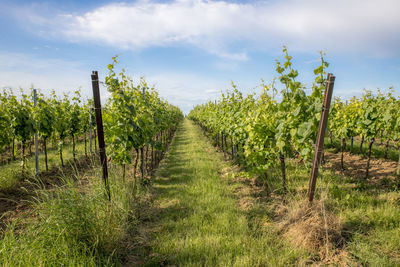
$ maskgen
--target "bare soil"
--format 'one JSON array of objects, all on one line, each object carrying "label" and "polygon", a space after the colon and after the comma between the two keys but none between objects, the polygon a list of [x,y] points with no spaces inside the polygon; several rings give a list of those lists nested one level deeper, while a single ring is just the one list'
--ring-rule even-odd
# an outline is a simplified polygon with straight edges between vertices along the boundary
[{"label": "bare soil", "polygon": [[[344,152],[344,170],[341,170],[341,154],[339,153],[336,154],[328,152],[325,152],[325,167],[333,169],[336,174],[341,174],[355,178],[365,178],[366,174],[367,159],[359,155],[351,154],[348,152]],[[378,181],[384,178],[391,179],[395,179],[395,174],[397,166],[397,162],[389,160],[381,159],[371,158],[370,162],[369,177],[369,181]]]}]

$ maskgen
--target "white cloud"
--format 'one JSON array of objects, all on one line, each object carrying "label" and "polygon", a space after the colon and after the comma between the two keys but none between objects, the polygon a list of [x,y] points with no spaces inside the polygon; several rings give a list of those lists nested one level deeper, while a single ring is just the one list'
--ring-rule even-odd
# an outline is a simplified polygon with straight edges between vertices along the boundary
[{"label": "white cloud", "polygon": [[[138,50],[152,47],[193,46],[204,50],[223,59],[213,61],[212,65],[216,70],[229,71],[237,70],[242,62],[249,59],[248,50],[253,53],[254,49],[278,49],[282,43],[288,44],[291,51],[311,51],[314,55],[317,50],[324,49],[330,53],[336,53],[385,57],[400,57],[400,17],[397,13],[400,9],[400,2],[396,0],[325,0],[305,0],[259,1],[243,3],[224,1],[178,0],[153,2],[149,0],[143,0],[132,3],[110,3],[87,12],[73,13],[61,13],[56,9],[49,13],[49,8],[35,5],[6,11],[22,21],[27,29],[44,37],[79,43],[84,42],[111,46],[119,49]],[[0,87],[7,86],[29,88],[32,83],[39,88],[54,88],[62,92],[82,87],[85,95],[91,96],[91,86],[88,73],[88,67],[77,62],[55,59],[45,59],[27,54],[9,53],[2,52],[0,56]],[[186,73],[166,73],[158,74],[147,72],[147,79],[150,84],[154,83],[162,96],[187,111],[195,104],[217,97],[220,91],[230,88],[230,82],[201,75]],[[43,47],[33,47],[33,49],[43,49]],[[250,86],[258,84],[255,80]],[[53,47],[47,49],[58,49]]]},{"label": "white cloud", "polygon": [[73,42],[87,42],[100,43],[124,49],[139,49],[156,46],[192,45],[224,58],[241,61],[248,60],[248,55],[240,48],[252,46],[258,49],[269,49],[278,47],[283,43],[289,43],[291,50],[313,51],[325,49],[330,52],[367,53],[372,56],[400,55],[399,40],[400,16],[398,16],[400,5],[399,0],[330,0],[326,1],[314,0],[257,1],[239,4],[225,1],[184,0],[175,0],[164,3],[143,0],[132,3],[114,3],[105,5],[88,12],[79,14],[70,13],[58,14],[55,19],[40,15],[36,12],[27,12],[24,17],[41,28],[34,31],[47,36],[61,37]]},{"label": "white cloud", "polygon": [[211,94],[219,92],[218,90],[213,89],[209,89],[204,92],[207,94]]},{"label": "white cloud", "polygon": [[29,88],[33,85],[35,88],[40,89],[47,95],[53,88],[58,94],[72,92],[81,87],[84,95],[87,96],[91,96],[91,90],[90,73],[87,72],[82,64],[78,62],[70,61],[59,59],[44,59],[33,55],[20,53],[0,52],[0,88],[5,87],[19,88],[20,87],[25,89]]},{"label": "white cloud", "polygon": [[170,103],[178,106],[185,112],[189,112],[194,105],[205,102],[209,100],[213,100],[219,97],[220,92],[229,89],[231,86],[229,81],[223,81],[214,79],[207,76],[189,73],[180,73],[168,72],[151,75],[146,75],[146,80],[150,85],[154,84],[156,89],[158,90],[161,96],[166,98]]},{"label": "white cloud", "polygon": [[[59,59],[45,59],[29,54],[0,52],[0,88],[9,87],[16,89],[20,87],[27,91],[32,85],[48,96],[53,88],[57,94],[70,93],[81,87],[83,97],[92,97],[92,89],[88,67],[78,62]],[[168,102],[178,106],[185,112],[189,112],[193,106],[218,97],[220,92],[230,88],[230,82],[214,79],[207,76],[190,73],[166,72],[161,73],[148,73],[144,76],[149,85],[154,85],[160,96],[166,98]],[[101,93],[102,103],[105,103],[110,94],[106,91],[105,87],[101,87]],[[105,73],[99,72],[99,78],[103,79]],[[145,74],[138,74],[133,78],[137,81],[140,76]],[[18,89],[14,92],[18,94]]]}]

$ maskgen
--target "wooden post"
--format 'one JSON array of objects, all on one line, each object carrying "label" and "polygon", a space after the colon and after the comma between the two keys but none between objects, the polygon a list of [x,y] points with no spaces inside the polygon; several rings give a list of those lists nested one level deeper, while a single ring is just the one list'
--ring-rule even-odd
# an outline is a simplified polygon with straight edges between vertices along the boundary
[{"label": "wooden post", "polygon": [[287,192],[286,181],[286,171],[285,162],[285,158],[284,154],[280,153],[279,157],[281,166],[282,178],[282,185],[283,193],[286,193]]},{"label": "wooden post", "polygon": [[89,108],[89,122],[90,126],[89,133],[89,141],[90,153],[92,156],[93,151],[92,153],[92,111],[90,107]]},{"label": "wooden post", "polygon": [[[145,159],[146,161],[145,157],[144,148],[144,144],[143,144],[140,150],[141,152],[141,175],[142,181],[144,181],[145,173]],[[145,101],[145,88],[143,85],[142,91],[142,95],[144,103],[145,103],[146,99]]]},{"label": "wooden post", "polygon": [[354,138],[352,135],[351,140],[350,152],[352,155],[353,151],[354,143]]},{"label": "wooden post", "polygon": [[372,138],[369,143],[368,152],[368,158],[367,163],[366,174],[365,178],[366,180],[369,176],[370,160],[371,158],[372,146],[375,141],[375,138]]},{"label": "wooden post", "polygon": [[[35,129],[34,137],[35,151],[35,174],[38,175],[39,171],[39,163],[38,146],[38,136],[37,129]],[[34,106],[36,109],[37,103],[37,90],[35,89],[33,89],[33,96]]]},{"label": "wooden post", "polygon": [[400,154],[399,152],[399,157],[397,167],[396,173],[399,178],[400,176]]},{"label": "wooden post", "polygon": [[309,184],[308,195],[308,199],[311,203],[313,201],[319,167],[324,142],[324,138],[327,125],[330,106],[332,95],[335,78],[330,72],[327,76],[326,85],[324,96],[324,99],[319,127],[316,143],[311,174]]},{"label": "wooden post", "polygon": [[109,183],[108,178],[107,160],[106,155],[104,137],[101,106],[99,86],[98,73],[97,71],[93,71],[91,76],[92,82],[93,93],[94,101],[94,107],[96,120],[97,130],[97,134],[99,147],[100,163],[102,167],[103,174],[103,178],[107,195],[109,201],[111,201],[111,196]]}]

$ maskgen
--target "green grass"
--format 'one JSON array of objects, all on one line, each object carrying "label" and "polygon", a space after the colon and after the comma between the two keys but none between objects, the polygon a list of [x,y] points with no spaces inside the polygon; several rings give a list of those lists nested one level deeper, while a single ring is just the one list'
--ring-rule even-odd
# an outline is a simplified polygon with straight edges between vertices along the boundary
[{"label": "green grass", "polygon": [[84,176],[78,176],[78,180],[67,177],[59,177],[65,181],[64,186],[55,186],[50,190],[38,190],[36,199],[32,204],[32,210],[23,217],[15,219],[12,224],[7,227],[0,240],[0,266],[121,266],[129,250],[125,244],[132,244],[128,240],[137,224],[134,210],[137,205],[135,196],[132,192],[132,184],[122,182],[120,169],[114,169],[110,174],[112,198],[111,204],[105,197],[104,186],[101,179],[101,173],[97,170],[93,170]]},{"label": "green grass", "polygon": [[[34,176],[35,172],[35,158],[34,154],[31,156],[27,156],[25,162],[26,165],[25,174],[23,172],[21,166],[21,160],[17,159],[6,164],[0,166],[0,189],[5,189],[14,187],[23,177],[30,177]],[[50,171],[53,168],[61,165],[59,154],[57,149],[53,148],[48,150],[48,166]],[[72,151],[72,144],[64,144],[63,153],[64,165],[68,165],[73,158]],[[84,142],[76,142],[76,154],[77,158],[80,156],[84,155]],[[39,154],[39,171],[45,171],[45,166],[44,151]]]},{"label": "green grass", "polygon": [[329,196],[328,203],[336,208],[338,216],[342,216],[343,234],[346,239],[346,245],[353,258],[363,265],[372,266],[396,266],[400,265],[400,215],[398,211],[400,207],[400,193],[396,187],[382,187],[378,185],[364,185],[363,182],[355,181],[331,174],[326,175]]},{"label": "green grass", "polygon": [[[399,182],[391,179],[383,179],[379,182],[365,181],[334,174],[331,170],[322,169],[317,183],[316,200],[320,199],[321,193],[326,194],[325,205],[327,211],[334,214],[340,219],[342,226],[342,234],[345,244],[344,248],[338,248],[346,251],[348,255],[340,259],[340,264],[354,266],[360,265],[371,266],[400,266],[400,216],[398,211],[400,207],[400,197]],[[306,196],[310,174],[310,170],[294,161],[287,160],[287,179],[288,193],[285,198],[284,205],[290,205],[304,200]],[[267,181],[258,177],[259,183],[266,183],[270,192],[278,193],[278,202],[273,197],[269,200],[263,200],[265,205],[259,203],[268,219],[273,223],[275,216],[275,205],[283,203],[279,200],[281,191],[281,171],[277,168],[269,171]],[[253,216],[260,218],[261,214],[257,212]],[[232,178],[239,174],[231,174]],[[283,239],[280,235],[277,239]]]},{"label": "green grass", "polygon": [[[154,177],[152,188],[141,187],[138,193],[133,193],[131,177],[127,174],[127,185],[121,179],[121,168],[113,167],[110,172],[112,195],[112,204],[105,199],[100,170],[96,168],[84,174],[76,174],[76,178],[62,176],[65,182],[48,190],[39,190],[32,204],[32,210],[14,220],[0,236],[0,266],[142,266],[302,266],[310,264],[320,265],[375,266],[400,266],[400,194],[398,184],[394,181],[373,184],[369,182],[333,174],[330,170],[322,170],[317,185],[316,198],[318,202],[321,192],[328,197],[324,200],[327,212],[332,213],[341,221],[344,246],[336,249],[347,252],[339,261],[326,261],[317,252],[296,246],[278,231],[277,204],[289,206],[305,199],[310,171],[293,161],[287,160],[288,193],[284,198],[281,194],[280,173],[279,169],[270,170],[267,183],[268,189],[257,196],[248,184],[252,175],[246,171],[239,172],[217,152],[210,142],[192,122],[185,120],[179,127],[167,156]],[[241,201],[248,199],[250,205],[243,208]],[[149,191],[153,193],[154,203],[149,200]]]},{"label": "green grass", "polygon": [[[334,214],[341,219],[342,229],[342,233],[345,243],[344,249],[348,252],[349,256],[342,259],[346,261],[346,265],[381,266],[400,266],[400,214],[398,211],[400,208],[400,192],[396,181],[392,181],[389,185],[385,183],[379,184],[370,183],[369,181],[359,180],[335,174],[330,170],[326,169],[322,169],[317,183],[316,198],[318,200],[322,192],[327,195],[325,202],[326,209]],[[287,167],[287,174],[288,188],[287,203],[305,200],[310,172],[311,171],[293,162],[288,162]],[[269,185],[272,190],[281,188],[280,174],[279,170],[274,170],[270,176]]]},{"label": "green grass", "polygon": [[238,199],[234,194],[235,186],[229,183],[229,179],[223,179],[219,173],[225,163],[221,155],[216,153],[210,144],[201,133],[198,127],[186,119],[183,124],[179,127],[165,163],[156,177],[154,184],[157,200],[158,213],[153,227],[157,230],[151,243],[151,255],[144,266],[158,266],[162,264],[168,264],[180,266],[281,266],[296,265],[308,258],[309,254],[304,250],[294,247],[282,239],[272,227],[264,227],[259,219],[266,215],[256,211],[261,207],[256,205],[252,210],[245,211],[238,209]]}]

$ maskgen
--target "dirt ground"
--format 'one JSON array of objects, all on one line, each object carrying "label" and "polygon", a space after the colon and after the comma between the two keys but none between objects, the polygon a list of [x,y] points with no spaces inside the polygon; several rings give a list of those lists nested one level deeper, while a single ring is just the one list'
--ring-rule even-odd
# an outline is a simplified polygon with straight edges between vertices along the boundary
[{"label": "dirt ground", "polygon": [[[325,166],[334,170],[336,174],[343,174],[350,177],[359,178],[365,178],[366,172],[367,159],[359,155],[350,154],[348,151],[344,153],[344,169],[342,172],[340,164],[341,160],[341,154],[339,153],[333,154],[335,153],[325,152]],[[369,173],[370,179],[375,180],[380,180],[384,178],[394,179],[397,166],[397,162],[389,160],[372,158],[371,157]]]}]

